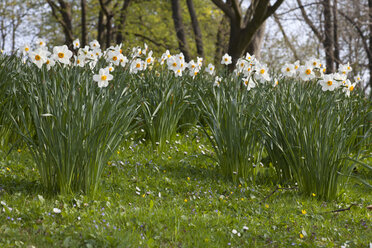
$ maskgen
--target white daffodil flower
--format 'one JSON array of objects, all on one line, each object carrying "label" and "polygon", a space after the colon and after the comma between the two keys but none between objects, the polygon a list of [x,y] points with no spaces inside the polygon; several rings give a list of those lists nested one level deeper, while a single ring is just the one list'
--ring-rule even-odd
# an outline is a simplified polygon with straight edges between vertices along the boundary
[{"label": "white daffodil flower", "polygon": [[35,43],[38,48],[44,48],[46,45],[45,41],[43,39],[37,38],[39,39],[36,39]]},{"label": "white daffodil flower", "polygon": [[314,71],[313,70],[313,66],[309,63],[308,63],[303,66],[300,66],[299,70],[299,74],[300,78],[304,81],[308,81],[314,79],[315,77]]},{"label": "white daffodil flower", "polygon": [[55,64],[55,59],[54,61],[53,57],[48,57],[50,58],[47,58],[45,63],[47,67],[48,72]]},{"label": "white daffodil flower", "polygon": [[209,63],[206,69],[207,72],[211,75],[213,75],[215,71],[215,66],[213,64]]},{"label": "white daffodil flower", "polygon": [[46,50],[42,48],[41,48],[36,49],[36,50],[29,53],[29,56],[32,62],[39,68],[41,68],[44,63],[46,63],[48,54],[49,52]]},{"label": "white daffodil flower", "polygon": [[26,44],[23,45],[21,49],[22,53],[23,57],[24,56],[28,55],[31,50],[30,47],[30,45],[26,43]]},{"label": "white daffodil flower", "polygon": [[66,45],[62,45],[64,46],[55,46],[53,49],[53,58],[57,61],[63,64],[69,65],[70,63],[70,58],[71,58],[73,54],[68,48]]},{"label": "white daffodil flower", "polygon": [[98,87],[100,88],[107,87],[108,85],[108,81],[112,80],[113,78],[113,76],[109,73],[109,69],[107,68],[102,68],[99,70],[99,74],[94,75],[93,78],[94,81],[98,82]]},{"label": "white daffodil flower", "polygon": [[269,81],[270,79],[270,77],[268,73],[268,69],[266,65],[261,64],[257,64],[255,67],[255,78],[259,80],[261,80],[261,82]]},{"label": "white daffodil flower", "polygon": [[228,65],[232,63],[232,57],[230,56],[226,53],[227,54],[223,55],[221,62],[221,64]]},{"label": "white daffodil flower", "polygon": [[89,43],[89,44],[92,50],[93,49],[100,48],[100,45],[98,41],[97,40],[93,40],[93,41]]},{"label": "white daffodil flower", "polygon": [[217,75],[215,79],[214,86],[215,86],[219,87],[221,83],[222,79],[222,78],[218,76]]},{"label": "white daffodil flower", "polygon": [[247,77],[242,79],[244,84],[247,88],[248,92],[252,87],[253,89],[256,85],[254,81],[253,81],[251,77]]},{"label": "white daffodil flower", "polygon": [[334,78],[332,74],[326,74],[328,75],[324,75],[323,79],[320,80],[319,83],[322,87],[322,90],[325,91],[332,91],[340,85]]},{"label": "white daffodil flower", "polygon": [[293,64],[286,63],[281,69],[282,74],[286,77],[292,77],[296,74],[295,65]]},{"label": "white daffodil flower", "polygon": [[130,66],[130,73],[135,74],[137,74],[138,71],[142,71],[144,67],[144,62],[140,59],[136,59],[134,60],[133,60]]},{"label": "white daffodil flower", "polygon": [[80,43],[79,39],[77,39],[73,41],[73,48],[76,49],[80,48]]},{"label": "white daffodil flower", "polygon": [[180,61],[179,57],[175,56],[171,56],[167,61],[168,69],[173,71],[175,72],[181,69],[181,59]]}]

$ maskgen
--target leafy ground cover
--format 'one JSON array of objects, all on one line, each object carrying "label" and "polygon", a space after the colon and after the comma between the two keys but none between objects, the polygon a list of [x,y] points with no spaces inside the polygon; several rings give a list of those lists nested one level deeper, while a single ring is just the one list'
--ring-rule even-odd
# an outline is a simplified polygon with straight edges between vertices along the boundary
[{"label": "leafy ground cover", "polygon": [[[300,193],[293,184],[290,189],[276,190],[277,186],[272,184],[267,179],[270,172],[262,166],[262,177],[258,176],[259,186],[242,181],[235,184],[216,173],[215,162],[207,156],[212,153],[212,148],[198,130],[192,129],[183,135],[178,135],[174,141],[166,143],[166,149],[161,153],[154,152],[152,146],[141,141],[128,139],[125,143],[108,162],[103,174],[102,187],[93,197],[85,194],[49,195],[44,193],[36,167],[29,152],[24,148],[13,150],[9,155],[5,149],[1,152],[0,171],[0,247],[339,247],[347,245],[351,247],[369,247],[372,240],[371,220],[372,214],[366,207],[372,203],[372,191],[355,180],[350,179],[335,200],[324,202]],[[369,171],[362,176],[367,179],[372,177]],[[346,209],[350,210],[335,212],[330,211]]]}]

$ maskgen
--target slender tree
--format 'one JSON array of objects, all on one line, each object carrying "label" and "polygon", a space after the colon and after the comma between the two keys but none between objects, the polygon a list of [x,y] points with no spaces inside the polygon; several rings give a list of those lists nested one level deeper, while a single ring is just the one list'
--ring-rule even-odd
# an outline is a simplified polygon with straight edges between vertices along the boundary
[{"label": "slender tree", "polygon": [[104,24],[105,32],[105,36],[106,40],[105,41],[105,46],[102,47],[105,48],[110,47],[113,34],[112,29],[112,20],[114,16],[114,12],[113,9],[115,9],[117,5],[117,2],[111,10],[110,5],[112,1],[113,0],[109,0],[103,1],[105,0],[99,0],[100,5],[102,12],[105,17],[105,26]]},{"label": "slender tree", "polygon": [[180,1],[178,0],[171,0],[172,10],[172,16],[174,23],[175,28],[179,46],[180,51],[184,54],[185,60],[188,61],[190,60],[190,55],[187,43],[186,38],[182,17],[180,5]]},{"label": "slender tree", "polygon": [[117,28],[116,43],[119,44],[123,42],[123,34],[126,20],[127,16],[127,10],[130,4],[131,0],[124,0],[123,3],[123,4],[120,10],[120,14],[118,23]]},{"label": "slender tree", "polygon": [[1,44],[0,48],[3,50],[5,49],[6,39],[6,38],[8,34],[8,29],[7,20],[10,13],[9,12],[9,7],[8,9],[9,4],[7,1],[4,1],[0,2],[0,24]]},{"label": "slender tree", "polygon": [[87,46],[87,31],[86,14],[86,0],[81,0],[81,44],[83,48],[86,44]]},{"label": "slender tree", "polygon": [[106,17],[104,14],[102,9],[100,9],[99,12],[98,16],[97,31],[97,41],[102,45],[104,45],[105,27],[105,23]]},{"label": "slender tree", "polygon": [[331,9],[330,0],[323,0],[322,5],[323,3],[324,24],[324,41],[323,43],[326,55],[326,69],[327,73],[335,72],[334,71],[334,64],[335,60],[334,51],[334,37],[332,19],[332,14]]},{"label": "slender tree", "polygon": [[193,2],[192,0],[188,0],[186,1],[188,8],[192,24],[193,31],[195,36],[195,41],[197,50],[197,54],[202,57],[204,57],[204,51],[202,39],[202,35],[201,31],[197,17]]},{"label": "slender tree", "polygon": [[5,48],[6,38],[8,33],[7,32],[4,18],[0,18],[0,30],[2,43],[1,44],[1,50],[4,50]]},{"label": "slender tree", "polygon": [[[335,71],[335,64],[336,58],[339,57],[338,45],[335,45],[335,38],[338,39],[336,34],[334,33],[338,31],[333,29],[336,27],[337,30],[337,23],[335,27],[333,22],[335,20],[332,16],[332,12],[336,12],[332,8],[329,0],[322,0],[320,5],[323,9],[322,14],[324,18],[323,27],[323,32],[321,28],[317,28],[311,20],[306,12],[301,0],[297,0],[298,5],[300,9],[305,22],[309,26],[324,48],[326,60],[326,73],[330,73]],[[335,52],[337,56],[335,56]]]},{"label": "slender tree", "polygon": [[333,35],[334,47],[334,55],[336,68],[334,69],[338,70],[340,62],[340,55],[339,40],[338,19],[338,14],[337,10],[338,6],[338,0],[333,0],[332,14],[333,16],[333,29],[334,37]]}]

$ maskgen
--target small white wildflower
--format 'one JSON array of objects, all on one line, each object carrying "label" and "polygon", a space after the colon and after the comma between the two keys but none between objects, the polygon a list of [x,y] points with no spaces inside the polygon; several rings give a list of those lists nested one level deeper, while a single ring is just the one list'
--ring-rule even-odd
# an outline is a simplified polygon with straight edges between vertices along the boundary
[{"label": "small white wildflower", "polygon": [[61,210],[57,208],[53,208],[53,212],[59,214],[57,213],[61,213]]}]

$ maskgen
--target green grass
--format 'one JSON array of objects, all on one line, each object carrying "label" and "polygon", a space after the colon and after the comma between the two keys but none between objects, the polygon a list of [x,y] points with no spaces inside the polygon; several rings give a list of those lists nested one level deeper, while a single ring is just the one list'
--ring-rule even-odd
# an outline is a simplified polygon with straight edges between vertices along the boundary
[{"label": "green grass", "polygon": [[[213,161],[201,153],[211,154],[213,150],[201,133],[191,129],[187,134],[178,136],[168,144],[164,153],[154,153],[152,145],[129,139],[108,162],[103,174],[102,187],[93,198],[86,195],[75,194],[52,196],[43,193],[43,187],[30,153],[26,149],[14,150],[6,157],[6,151],[1,151],[0,170],[0,201],[7,204],[0,207],[0,247],[207,247],[339,247],[347,242],[352,247],[368,247],[372,239],[371,221],[372,213],[365,207],[372,203],[371,190],[351,178],[345,186],[342,194],[332,201],[325,202],[306,196],[295,190],[279,190],[265,200],[275,189],[277,185],[266,185],[254,186],[245,183],[235,184],[226,180],[218,172]],[[352,204],[357,204],[349,210],[337,213],[325,213],[325,212],[348,207]],[[53,207],[63,210],[60,214],[53,213]],[[371,178],[370,172],[366,171],[364,176]],[[233,229],[242,235],[233,234]],[[245,225],[249,230],[243,231]]]}]

